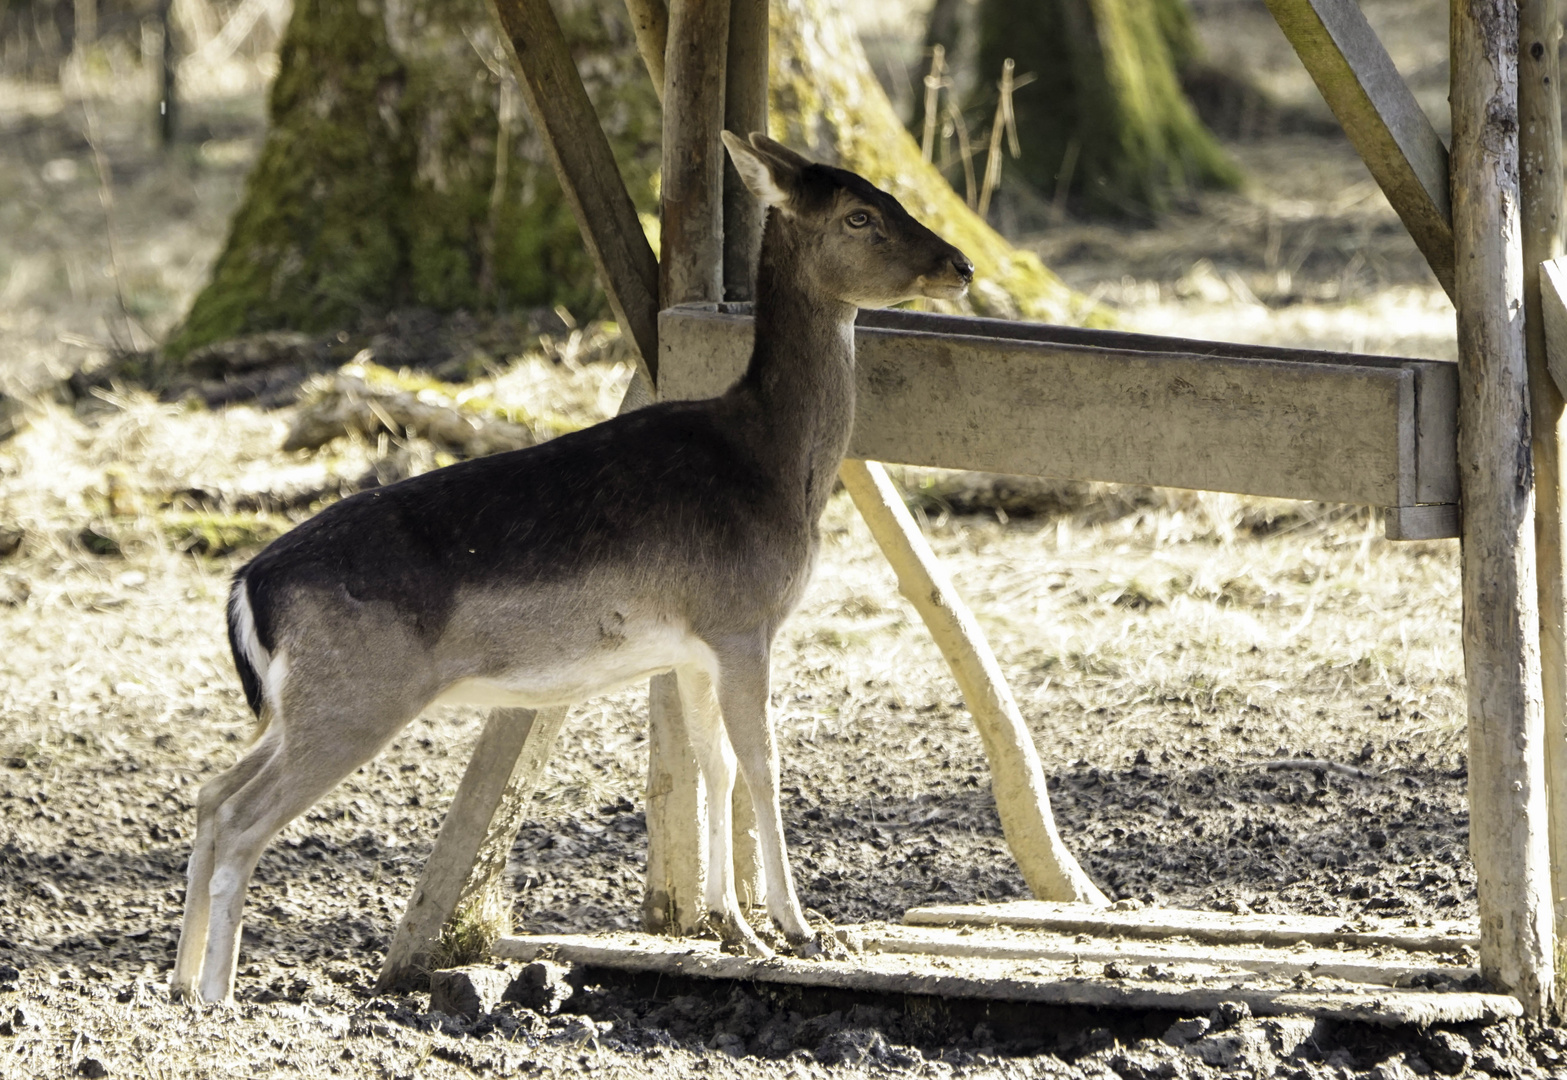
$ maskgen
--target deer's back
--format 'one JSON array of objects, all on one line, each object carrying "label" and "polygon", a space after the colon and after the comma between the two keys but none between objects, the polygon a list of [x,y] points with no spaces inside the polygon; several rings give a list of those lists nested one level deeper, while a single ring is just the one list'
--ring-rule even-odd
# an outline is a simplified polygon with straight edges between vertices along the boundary
[{"label": "deer's back", "polygon": [[336,596],[351,604],[388,605],[428,644],[440,638],[463,594],[562,587],[586,578],[634,579],[676,608],[725,592],[742,591],[755,600],[780,589],[795,592],[810,555],[814,525],[756,462],[725,417],[723,399],[652,406],[531,448],[469,461],[346,498],[274,542],[243,570],[261,644],[271,650],[272,613],[305,597]]}]

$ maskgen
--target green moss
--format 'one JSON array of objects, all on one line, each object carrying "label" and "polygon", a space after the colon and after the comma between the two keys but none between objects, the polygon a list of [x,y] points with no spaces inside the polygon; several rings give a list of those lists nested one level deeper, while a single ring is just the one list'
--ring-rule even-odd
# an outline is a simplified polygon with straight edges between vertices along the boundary
[{"label": "green moss", "polygon": [[290,527],[290,523],[266,515],[250,514],[226,514],[199,511],[186,513],[168,513],[160,515],[158,523],[161,530],[179,550],[211,557],[219,557],[263,546],[284,533]]},{"label": "green moss", "polygon": [[[274,328],[319,332],[352,325],[365,316],[412,305],[439,310],[565,305],[583,319],[599,315],[605,305],[570,212],[529,119],[521,114],[506,132],[506,185],[495,193],[501,81],[481,60],[474,45],[490,32],[490,15],[481,0],[416,0],[400,8],[300,0],[290,21],[271,98],[269,135],[209,283],[165,348],[174,363],[206,343]],[[619,8],[568,0],[563,25],[586,70],[624,177],[640,209],[653,210],[660,118],[657,103]]]},{"label": "green moss", "polygon": [[994,82],[1006,57],[1016,60],[1018,74],[1031,73],[1036,80],[1016,92],[1014,102],[1023,157],[1006,165],[1041,192],[1054,193],[1060,172],[1071,162],[1070,190],[1096,210],[1139,215],[1166,209],[1172,194],[1207,186],[1230,187],[1239,182],[1240,173],[1195,114],[1179,85],[1176,68],[1194,58],[1198,47],[1183,0],[1061,0],[1043,5],[1027,0],[983,0],[978,60],[984,89],[973,102],[989,111],[995,104]]}]

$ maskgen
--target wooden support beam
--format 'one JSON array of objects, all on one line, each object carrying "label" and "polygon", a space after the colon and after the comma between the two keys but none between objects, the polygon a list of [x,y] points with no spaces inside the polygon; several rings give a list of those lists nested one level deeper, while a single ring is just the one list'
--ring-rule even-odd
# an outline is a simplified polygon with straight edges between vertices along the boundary
[{"label": "wooden support beam", "polygon": [[1533,477],[1523,310],[1525,305],[1518,164],[1518,8],[1515,0],[1453,0],[1452,11],[1453,205],[1459,356],[1459,458],[1463,483],[1463,632],[1469,720],[1470,843],[1477,874],[1482,972],[1494,987],[1516,995],[1531,1015],[1543,1016],[1554,1003],[1553,927],[1535,554]]},{"label": "wooden support beam", "polygon": [[[724,100],[724,129],[743,136],[756,131],[767,132],[769,25],[767,0],[731,0]],[[723,296],[734,301],[752,301],[766,208],[748,189],[725,154],[723,188]],[[765,906],[765,878],[758,846],[755,817],[750,792],[743,777],[737,777],[732,804],[734,875],[737,895],[743,908]]]},{"label": "wooden support beam", "polygon": [[639,52],[647,69],[657,96],[662,104],[664,94],[665,74],[665,57],[667,46],[669,26],[669,12],[664,0],[625,0]]},{"label": "wooden support beam", "polygon": [[542,774],[568,711],[564,707],[543,710],[497,709],[491,712],[406,910],[394,934],[377,985],[378,991],[387,991],[426,969],[440,944],[442,934],[469,903],[482,902],[497,889],[532,792]]},{"label": "wooden support beam", "polygon": [[930,549],[881,464],[851,459],[842,462],[839,476],[893,568],[903,594],[917,610],[952,671],[983,743],[991,773],[992,787],[1007,842],[1029,888],[1037,899],[1102,904],[1109,903],[1066,848],[1053,821],[1045,778],[1035,745],[998,663],[974,617]]},{"label": "wooden support beam", "polygon": [[[726,59],[729,39],[729,0],[675,0],[670,7],[663,96],[662,243],[660,295],[664,304],[718,300],[722,294],[723,254],[723,148],[719,136],[723,124]],[[661,675],[650,683],[649,769],[647,790],[648,874],[644,899],[644,927],[650,931],[683,933],[694,929],[704,910],[703,889],[706,872],[705,813],[699,773],[686,733],[678,690],[673,675]]]},{"label": "wooden support beam", "polygon": [[1266,0],[1268,7],[1316,83],[1326,101],[1450,297],[1454,296],[1454,255],[1450,205],[1448,152],[1354,0]]},{"label": "wooden support beam", "polygon": [[523,97],[536,124],[618,322],[635,345],[650,382],[657,384],[658,263],[646,237],[549,0],[490,0],[517,70]]},{"label": "wooden support beam", "polygon": [[1519,149],[1526,344],[1536,491],[1535,532],[1539,597],[1541,663],[1555,934],[1558,940],[1567,939],[1567,626],[1567,488],[1563,478],[1564,441],[1567,437],[1567,403],[1549,368],[1542,265],[1563,255],[1564,247],[1562,148],[1559,45],[1561,26],[1558,0],[1520,0],[1519,10]]},{"label": "wooden support beam", "polygon": [[[920,465],[1213,490],[1411,509],[1458,502],[1455,444],[1456,365],[1446,362],[1269,348],[907,312],[862,312],[857,331],[857,414],[850,452],[855,457]],[[660,336],[667,354],[664,396],[696,399],[719,392],[741,373],[749,354],[752,331],[748,314],[711,305],[663,311]],[[1436,524],[1455,525],[1452,513],[1432,515]]]},{"label": "wooden support beam", "polygon": [[[731,0],[724,106],[724,128],[744,138],[754,131],[767,132],[768,54],[768,0]],[[747,189],[727,156],[724,165],[723,198],[723,299],[731,301],[754,301],[755,276],[767,208]]]},{"label": "wooden support beam", "polygon": [[716,301],[722,298],[723,248],[723,174],[725,153],[719,135],[723,126],[729,22],[729,0],[675,0],[670,9],[669,41],[666,52],[661,190],[662,234],[660,294],[663,306],[698,301]]}]

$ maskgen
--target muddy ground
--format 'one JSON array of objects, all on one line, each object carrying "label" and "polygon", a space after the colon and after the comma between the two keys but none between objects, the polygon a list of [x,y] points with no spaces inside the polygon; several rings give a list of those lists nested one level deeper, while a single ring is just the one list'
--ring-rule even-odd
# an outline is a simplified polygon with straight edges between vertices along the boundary
[{"label": "muddy ground", "polygon": [[[507,1005],[475,1025],[429,1015],[424,993],[376,997],[369,986],[479,729],[475,711],[433,711],[294,825],[263,856],[251,894],[234,1011],[174,1007],[166,998],[197,788],[233,761],[253,729],[227,656],[221,613],[227,575],[264,538],[375,471],[425,469],[446,459],[422,440],[341,438],[317,451],[282,452],[296,406],[198,408],[123,388],[72,400],[55,388],[69,372],[166,331],[203,279],[262,133],[257,87],[239,80],[190,102],[184,147],[162,157],[135,96],[104,91],[112,71],[84,93],[6,83],[0,96],[0,377],[23,409],[0,452],[0,1075],[446,1077],[592,1071],[612,1075],[819,1075],[1392,1077],[1430,1072],[1524,1077],[1567,1074],[1562,1030],[1514,1025],[1421,1032],[1325,1024],[1296,1046],[1271,1026],[1225,1016],[1237,1052],[1209,1059],[1160,1039],[1181,1015],[1112,1015],[627,979],[588,971],[559,1015]],[[919,503],[930,539],[977,611],[1038,740],[1061,830],[1106,892],[1158,904],[1309,913],[1473,917],[1475,880],[1468,850],[1456,543],[1389,544],[1369,511],[1184,493],[1077,492],[1032,517],[938,488]],[[895,919],[916,903],[1021,898],[1025,890],[1002,839],[978,742],[951,680],[846,500],[830,506],[818,579],[776,649],[774,708],[784,754],[784,820],[804,904],[834,923]],[[1117,307],[1129,329],[1451,357],[1452,311],[1343,141],[1297,129],[1230,143],[1253,179],[1244,192],[1202,197],[1154,228],[1066,220],[1028,238],[1076,286]],[[576,709],[511,857],[519,929],[585,931],[637,923],[644,852],[645,707],[630,690]],[[470,356],[500,394],[584,423],[608,413],[628,373],[611,360],[578,364],[554,348]],[[1212,49],[1261,9],[1211,3],[1198,8]],[[1417,93],[1435,77],[1419,35],[1406,45]],[[1380,29],[1429,4],[1367,4]],[[1311,757],[1353,769],[1269,768],[1269,761]],[[1268,69],[1278,45],[1258,30],[1251,62]],[[1302,88],[1274,77],[1281,100]]]}]

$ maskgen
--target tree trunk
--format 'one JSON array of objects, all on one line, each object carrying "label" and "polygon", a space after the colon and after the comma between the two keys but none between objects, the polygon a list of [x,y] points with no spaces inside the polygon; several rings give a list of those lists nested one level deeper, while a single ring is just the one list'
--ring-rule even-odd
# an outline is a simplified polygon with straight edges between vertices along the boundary
[{"label": "tree trunk", "polygon": [[1035,80],[1017,91],[1014,100],[1022,157],[1007,169],[1047,196],[1064,188],[1093,210],[1141,216],[1167,208],[1171,197],[1199,187],[1234,185],[1240,175],[1201,122],[1181,90],[1177,70],[1196,57],[1197,44],[1183,0],[985,0],[979,18],[979,92],[974,103],[993,110],[1003,60],[1013,58],[1019,78],[1031,73]]},{"label": "tree trunk", "polygon": [[[209,283],[164,351],[172,363],[206,343],[267,330],[331,331],[405,306],[449,310],[564,304],[582,318],[603,311],[602,293],[530,118],[524,115],[483,0],[412,0],[398,5],[298,0],[281,48],[280,69],[270,102],[271,130]],[[1059,321],[1082,321],[1082,303],[1031,254],[1016,251],[969,210],[921,155],[877,83],[851,26],[829,0],[777,0],[771,5],[773,132],[892,190],[914,212],[970,255],[979,271],[970,310]],[[554,0],[636,206],[646,213],[656,208],[660,115],[653,87],[642,68],[630,19],[619,0]]]},{"label": "tree trunk", "polygon": [[[270,329],[332,330],[396,308],[490,309],[562,304],[582,315],[600,311],[603,298],[544,149],[520,105],[516,86],[483,0],[411,0],[398,4],[298,0],[281,47],[279,73],[270,98],[270,132],[209,283],[165,351],[174,359],[205,343]],[[634,200],[645,212],[655,209],[660,117],[654,91],[638,60],[629,19],[620,3],[561,0],[558,9]]]}]

